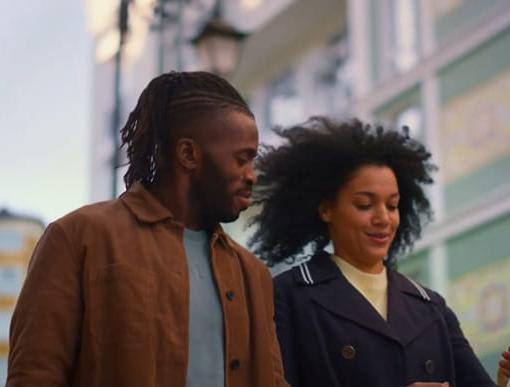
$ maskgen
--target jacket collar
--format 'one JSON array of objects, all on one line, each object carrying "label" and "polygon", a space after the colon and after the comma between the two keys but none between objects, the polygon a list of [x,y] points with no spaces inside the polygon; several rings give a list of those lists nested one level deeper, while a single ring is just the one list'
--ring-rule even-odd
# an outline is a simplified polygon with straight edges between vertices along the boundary
[{"label": "jacket collar", "polygon": [[138,221],[145,223],[157,223],[168,219],[172,219],[173,217],[172,213],[165,207],[139,182],[135,182],[128,191],[124,192],[120,197],[120,199],[126,206]]},{"label": "jacket collar", "polygon": [[330,258],[328,253],[322,252],[314,256],[310,261],[292,268],[295,281],[302,285],[309,287],[309,293],[312,300],[330,312],[404,345],[410,342],[422,332],[427,326],[438,318],[437,314],[431,313],[430,304],[431,300],[427,292],[420,286],[398,272],[388,269],[388,321],[384,320],[358,290],[353,287]]},{"label": "jacket collar", "polygon": [[[134,216],[139,221],[143,223],[157,223],[168,220],[173,220],[173,215],[169,209],[167,208],[143,186],[143,184],[139,182],[135,182],[128,191],[124,192],[119,198]],[[233,247],[227,235],[219,223],[211,231],[211,242],[218,240],[227,246]]]}]

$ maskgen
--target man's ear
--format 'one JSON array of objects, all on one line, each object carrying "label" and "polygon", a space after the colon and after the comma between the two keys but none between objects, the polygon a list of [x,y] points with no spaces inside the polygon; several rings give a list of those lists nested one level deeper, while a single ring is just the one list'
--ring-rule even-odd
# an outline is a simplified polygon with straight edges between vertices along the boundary
[{"label": "man's ear", "polygon": [[328,224],[331,220],[331,214],[330,203],[328,200],[324,199],[320,202],[318,210],[319,216],[322,221]]},{"label": "man's ear", "polygon": [[199,168],[201,162],[202,156],[202,151],[200,147],[196,141],[190,138],[179,138],[176,143],[175,147],[177,164],[189,171],[193,171]]}]

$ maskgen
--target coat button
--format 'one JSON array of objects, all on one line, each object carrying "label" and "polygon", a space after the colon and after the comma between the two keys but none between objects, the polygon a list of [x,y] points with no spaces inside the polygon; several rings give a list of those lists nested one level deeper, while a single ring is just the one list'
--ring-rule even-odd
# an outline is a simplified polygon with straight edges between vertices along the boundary
[{"label": "coat button", "polygon": [[230,301],[232,301],[234,299],[235,295],[234,291],[230,290],[226,292],[226,298]]},{"label": "coat button", "polygon": [[429,359],[429,360],[426,361],[424,365],[425,371],[428,374],[433,374],[435,368],[434,361]]},{"label": "coat button", "polygon": [[233,370],[237,370],[240,366],[240,361],[237,359],[233,359],[232,361],[231,359],[230,365],[230,369]]},{"label": "coat button", "polygon": [[347,345],[343,347],[341,351],[342,357],[349,360],[354,358],[356,355],[356,351],[354,347],[350,345]]}]

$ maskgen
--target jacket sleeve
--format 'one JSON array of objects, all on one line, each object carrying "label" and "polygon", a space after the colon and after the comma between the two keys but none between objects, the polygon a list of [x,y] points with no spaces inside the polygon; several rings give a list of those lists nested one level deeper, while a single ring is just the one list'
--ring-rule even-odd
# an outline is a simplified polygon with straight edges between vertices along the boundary
[{"label": "jacket sleeve", "polygon": [[12,318],[10,330],[10,348],[8,367],[7,387],[69,387],[80,340],[79,336],[82,314],[80,287],[80,269],[70,244],[57,222],[49,225],[36,247],[30,262],[26,278]]},{"label": "jacket sleeve", "polygon": [[443,304],[445,318],[452,347],[454,360],[456,381],[456,386],[461,387],[469,387],[473,386],[482,387],[492,387],[496,386],[487,373],[477,357],[469,343],[465,337],[461,329],[460,324],[454,312],[445,304],[443,299],[441,299]]},{"label": "jacket sleeve", "polygon": [[296,345],[294,336],[293,320],[289,300],[285,287],[284,278],[277,278],[274,282],[274,299],[275,317],[276,331],[281,350],[284,370],[286,379],[292,387],[299,387],[298,373],[298,369],[295,348]]},{"label": "jacket sleeve", "polygon": [[271,352],[273,360],[275,376],[275,387],[290,387],[285,378],[284,374],[281,355],[280,348],[276,334],[275,326],[273,316],[274,318],[273,295],[273,288],[272,279],[270,274],[266,267],[264,267],[264,272],[263,277],[265,283],[263,287],[269,291],[269,297],[267,298],[269,307],[269,313],[268,315],[270,320],[268,324],[270,328],[270,340]]}]

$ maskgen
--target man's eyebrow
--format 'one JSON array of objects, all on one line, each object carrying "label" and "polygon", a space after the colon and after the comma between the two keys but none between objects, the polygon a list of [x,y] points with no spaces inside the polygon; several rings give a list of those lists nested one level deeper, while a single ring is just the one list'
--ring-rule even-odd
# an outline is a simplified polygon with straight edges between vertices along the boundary
[{"label": "man's eyebrow", "polygon": [[251,158],[255,158],[257,155],[258,154],[256,149],[251,148],[245,148],[237,151],[236,154],[240,155],[241,154],[245,154],[249,157]]}]

